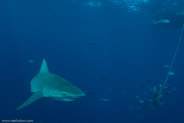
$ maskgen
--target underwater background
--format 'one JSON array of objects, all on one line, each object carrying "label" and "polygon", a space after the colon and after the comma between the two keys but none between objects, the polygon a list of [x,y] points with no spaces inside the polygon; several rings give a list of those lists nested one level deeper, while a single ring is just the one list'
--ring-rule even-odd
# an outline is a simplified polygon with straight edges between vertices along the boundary
[{"label": "underwater background", "polygon": [[[142,98],[147,98],[151,87],[162,85],[168,73],[168,68],[172,61],[179,39],[182,35],[182,26],[184,22],[184,0],[178,0],[173,1],[167,0],[71,0],[2,0],[0,3],[0,98],[0,120],[25,120],[25,123],[32,119],[34,123],[133,123],[184,123],[184,88],[184,73],[184,39],[183,37],[172,69],[172,73],[169,77],[167,86],[170,90],[168,95],[163,97],[163,103],[158,106],[151,105],[151,108],[137,105],[139,103],[144,103]],[[30,90],[30,82],[33,76],[38,73],[43,57],[47,60],[48,66],[50,71],[68,80],[86,93],[86,96],[71,102],[63,102],[45,98],[39,100],[19,111],[15,109],[33,93]],[[168,19],[170,23],[153,24],[152,22],[157,19]]]}]

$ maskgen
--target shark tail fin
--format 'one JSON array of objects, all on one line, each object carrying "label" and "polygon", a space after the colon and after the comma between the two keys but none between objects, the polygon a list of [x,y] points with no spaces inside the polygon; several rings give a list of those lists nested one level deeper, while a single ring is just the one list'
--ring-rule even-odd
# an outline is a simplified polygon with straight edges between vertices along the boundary
[{"label": "shark tail fin", "polygon": [[19,110],[29,105],[42,97],[42,96],[41,92],[37,92],[33,94],[31,94],[33,95],[29,98],[21,105],[17,108],[15,109],[18,110]]}]

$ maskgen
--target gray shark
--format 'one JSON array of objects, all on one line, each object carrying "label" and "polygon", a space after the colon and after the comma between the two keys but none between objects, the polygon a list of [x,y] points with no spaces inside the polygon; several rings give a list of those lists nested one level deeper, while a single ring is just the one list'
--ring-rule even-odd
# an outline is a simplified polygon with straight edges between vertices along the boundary
[{"label": "gray shark", "polygon": [[54,100],[65,101],[73,101],[77,98],[84,96],[85,96],[85,93],[80,89],[63,78],[50,72],[49,72],[46,61],[44,58],[40,69],[40,70],[38,74],[32,78],[31,83],[31,92],[34,92],[31,97],[26,100],[23,104],[19,106],[16,110],[19,110],[25,107],[34,102],[42,97],[46,97],[56,99]]}]

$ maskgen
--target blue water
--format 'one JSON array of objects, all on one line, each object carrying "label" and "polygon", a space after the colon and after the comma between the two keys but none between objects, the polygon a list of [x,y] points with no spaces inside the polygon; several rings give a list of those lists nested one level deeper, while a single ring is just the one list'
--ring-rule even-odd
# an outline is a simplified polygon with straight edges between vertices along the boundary
[{"label": "blue water", "polygon": [[[173,3],[163,4],[157,4],[160,2],[166,3],[164,0],[150,1],[149,5],[141,6],[139,10],[131,10],[123,4],[121,7],[103,0],[100,7],[85,6],[83,3],[87,1],[57,0],[30,0],[32,1],[20,0],[13,1],[9,0],[2,0],[0,3],[0,95],[0,120],[13,120],[17,119],[28,120],[32,120],[36,123],[132,123],[184,123],[184,100],[183,95],[184,91],[183,87],[184,59],[184,37],[180,46],[172,71],[174,75],[169,77],[169,84],[173,89],[172,93],[163,98],[163,104],[152,109],[136,109],[134,105],[136,101],[136,96],[144,97],[149,88],[155,86],[162,84],[167,74],[168,70],[164,65],[170,65],[181,33],[181,27],[183,16],[179,16],[173,15],[177,9]],[[47,60],[50,71],[68,80],[73,84],[82,89],[87,95],[73,102],[62,102],[43,98],[23,109],[19,111],[14,110],[32,94],[30,91],[30,82],[33,76],[37,74],[43,58]],[[152,19],[166,18],[172,21],[168,24],[152,25]],[[163,9],[164,4],[169,11],[159,12],[159,9]],[[178,0],[177,3],[183,3]],[[108,99],[108,101],[101,100]]]}]

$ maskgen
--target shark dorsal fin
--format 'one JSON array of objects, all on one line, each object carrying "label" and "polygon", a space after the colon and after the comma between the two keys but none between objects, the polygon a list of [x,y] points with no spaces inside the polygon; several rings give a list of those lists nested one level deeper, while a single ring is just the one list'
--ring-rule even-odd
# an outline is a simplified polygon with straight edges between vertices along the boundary
[{"label": "shark dorsal fin", "polygon": [[39,74],[42,74],[49,73],[48,66],[47,68],[47,63],[45,59],[43,59],[42,64],[40,69]]}]

